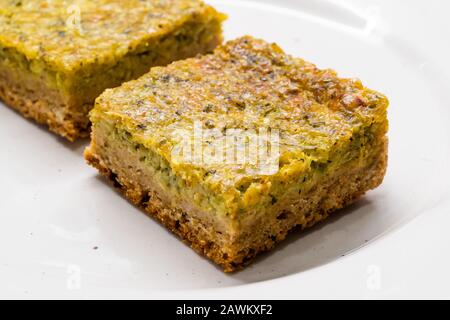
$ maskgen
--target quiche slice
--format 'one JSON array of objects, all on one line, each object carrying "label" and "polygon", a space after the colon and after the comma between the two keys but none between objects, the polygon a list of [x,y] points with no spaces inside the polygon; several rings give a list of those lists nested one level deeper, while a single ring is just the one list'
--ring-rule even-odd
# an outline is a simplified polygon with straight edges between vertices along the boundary
[{"label": "quiche slice", "polygon": [[106,89],[118,86],[124,82],[138,77],[148,72],[152,66],[165,65],[171,62],[211,51],[222,42],[222,23],[224,16],[200,0],[31,0],[24,1],[11,0],[0,0],[0,99],[25,116],[45,125],[52,131],[70,140],[89,135],[88,111],[93,107],[95,99]]},{"label": "quiche slice", "polygon": [[359,80],[339,78],[333,70],[320,70],[313,64],[286,54],[276,45],[247,36],[222,45],[211,54],[173,63],[166,67],[156,67],[139,79],[103,93],[97,100],[91,115],[93,125],[92,143],[85,153],[86,160],[119,187],[126,197],[179,236],[194,249],[219,265],[227,272],[238,270],[248,265],[258,253],[269,250],[285,238],[291,230],[308,228],[325,219],[332,213],[350,204],[382,183],[387,164],[388,99],[382,94],[364,87]]}]

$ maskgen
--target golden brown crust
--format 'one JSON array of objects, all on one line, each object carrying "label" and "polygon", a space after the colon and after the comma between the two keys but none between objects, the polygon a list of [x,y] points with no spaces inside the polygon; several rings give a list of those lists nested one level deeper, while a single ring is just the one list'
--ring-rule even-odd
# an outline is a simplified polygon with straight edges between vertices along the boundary
[{"label": "golden brown crust", "polygon": [[107,177],[130,201],[144,209],[147,214],[157,220],[182,239],[197,252],[207,257],[223,268],[225,272],[232,272],[240,270],[252,262],[259,253],[270,250],[279,242],[285,239],[289,232],[299,227],[303,229],[311,227],[325,219],[332,213],[350,204],[360,197],[367,191],[377,187],[382,181],[386,171],[387,163],[387,140],[385,140],[378,154],[373,162],[355,171],[343,171],[330,178],[323,184],[309,194],[299,197],[297,205],[292,206],[298,211],[285,212],[273,221],[266,221],[255,226],[253,234],[255,238],[249,238],[249,235],[244,234],[225,248],[218,244],[220,235],[213,228],[180,209],[163,202],[158,194],[154,191],[148,192],[144,190],[136,183],[125,176],[119,175],[111,169],[101,157],[95,153],[95,144],[86,150],[85,157],[89,164],[97,168],[103,176]]},{"label": "golden brown crust", "polygon": [[[4,101],[7,105],[21,113],[24,117],[35,120],[38,123],[48,126],[49,130],[63,137],[72,142],[79,138],[85,138],[89,136],[89,123],[87,117],[82,117],[83,121],[78,121],[72,118],[66,119],[58,119],[58,117],[53,110],[55,107],[55,101],[59,98],[55,96],[52,93],[48,92],[48,96],[54,96],[53,102],[46,99],[37,99],[33,98],[34,91],[25,90],[25,88],[0,80],[0,100]],[[60,111],[62,112],[68,107],[60,104]],[[42,96],[46,94],[46,92],[40,92],[39,95]]]}]

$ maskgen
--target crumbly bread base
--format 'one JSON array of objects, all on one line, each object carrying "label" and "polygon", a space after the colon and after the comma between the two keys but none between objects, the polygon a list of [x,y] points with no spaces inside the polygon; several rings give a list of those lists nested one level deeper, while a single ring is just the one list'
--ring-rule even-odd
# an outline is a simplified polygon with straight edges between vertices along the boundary
[{"label": "crumbly bread base", "polygon": [[[73,142],[78,138],[85,138],[89,136],[89,122],[87,117],[87,113],[71,112],[69,106],[65,103],[56,90],[51,90],[47,88],[43,88],[43,85],[36,85],[34,88],[23,85],[23,82],[15,82],[0,78],[0,99],[4,101],[7,105],[19,112],[25,117],[33,120],[40,124],[47,126],[49,130]],[[91,109],[87,105],[84,109]]]},{"label": "crumbly bread base", "polygon": [[387,164],[387,138],[384,138],[374,150],[374,154],[366,162],[365,166],[357,165],[353,166],[349,165],[330,176],[325,177],[321,183],[307,193],[300,195],[294,203],[290,203],[276,215],[270,215],[264,216],[264,221],[255,221],[250,230],[244,230],[236,237],[231,237],[221,227],[220,232],[215,223],[204,219],[193,211],[184,210],[167,200],[169,196],[162,193],[159,188],[142,177],[146,175],[141,168],[136,173],[136,167],[124,160],[124,150],[129,153],[126,145],[121,145],[114,147],[114,141],[97,141],[94,129],[92,145],[85,151],[85,157],[89,164],[97,168],[103,176],[107,177],[129,200],[143,209],[150,216],[154,218],[192,247],[195,251],[211,260],[222,267],[225,272],[233,272],[242,269],[253,261],[259,253],[270,250],[279,242],[285,239],[291,230],[309,228],[324,220],[332,213],[350,204],[360,197],[367,191],[380,185],[385,175]]}]

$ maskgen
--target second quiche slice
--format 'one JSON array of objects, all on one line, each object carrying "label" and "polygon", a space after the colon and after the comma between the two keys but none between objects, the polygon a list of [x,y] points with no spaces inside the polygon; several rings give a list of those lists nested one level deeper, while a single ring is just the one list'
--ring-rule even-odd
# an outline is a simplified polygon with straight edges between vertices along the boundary
[{"label": "second quiche slice", "polygon": [[136,78],[148,72],[150,68],[211,51],[222,42],[222,23],[224,16],[200,0],[25,0],[0,0],[0,99],[24,115],[48,126],[50,130],[72,141],[79,137],[87,136],[89,132],[88,112],[93,106],[95,98],[107,88],[115,87],[126,81]]},{"label": "second quiche slice", "polygon": [[113,181],[133,203],[141,207],[188,243],[197,251],[223,267],[226,272],[238,270],[249,264],[258,253],[271,249],[296,227],[307,228],[325,219],[333,212],[348,205],[382,182],[387,166],[387,97],[365,87],[357,80],[339,78],[333,70],[321,70],[312,64],[285,54],[277,45],[246,36],[217,48],[213,54],[177,62],[165,67],[154,68],[140,79],[126,83],[119,88],[108,90],[97,99],[91,118],[93,125],[92,142],[85,155],[88,162]]}]

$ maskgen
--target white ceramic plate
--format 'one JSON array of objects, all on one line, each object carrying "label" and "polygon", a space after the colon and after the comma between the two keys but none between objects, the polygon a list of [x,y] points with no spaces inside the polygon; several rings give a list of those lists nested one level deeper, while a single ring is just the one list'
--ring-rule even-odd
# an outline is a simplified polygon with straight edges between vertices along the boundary
[{"label": "white ceramic plate", "polygon": [[450,221],[450,122],[449,87],[450,25],[446,16],[450,6],[447,1],[367,1],[283,0],[263,1],[215,0],[210,2],[231,16],[226,25],[226,39],[249,34],[279,43],[287,52],[338,71],[344,77],[360,77],[365,84],[386,94],[390,99],[390,155],[389,172],[383,185],[353,206],[311,231],[292,236],[274,251],[261,257],[245,271],[232,275],[225,275],[212,264],[200,257],[159,225],[132,206],[97,176],[96,171],[85,165],[82,154],[87,142],[68,144],[5,107],[0,106],[0,297],[48,298],[281,298],[450,297],[449,255],[450,239],[448,228]]}]

